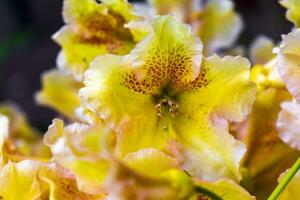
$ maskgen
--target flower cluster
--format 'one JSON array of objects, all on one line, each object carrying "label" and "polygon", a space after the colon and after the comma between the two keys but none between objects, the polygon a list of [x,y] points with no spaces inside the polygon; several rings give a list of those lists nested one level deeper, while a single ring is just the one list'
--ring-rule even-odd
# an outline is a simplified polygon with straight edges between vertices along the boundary
[{"label": "flower cluster", "polygon": [[63,0],[63,16],[65,24],[52,38],[62,47],[57,59],[57,68],[44,73],[42,77],[42,89],[36,95],[36,103],[55,109],[63,118],[53,120],[44,136],[32,127],[18,107],[11,104],[0,104],[0,159],[0,199],[9,200],[145,200],[242,200],[265,199],[277,185],[277,177],[280,183],[288,177],[292,178],[284,188],[275,190],[270,199],[294,200],[299,199],[300,175],[297,165],[289,169],[300,154],[300,47],[300,13],[300,1],[284,0],[280,2],[287,10],[287,18],[295,24],[295,29],[283,38],[279,46],[263,35],[254,41],[249,50],[250,60],[237,54],[243,54],[233,45],[243,27],[240,15],[235,12],[233,3],[229,0],[210,0],[205,3],[195,0],[151,0],[146,3],[131,4],[124,0]]}]

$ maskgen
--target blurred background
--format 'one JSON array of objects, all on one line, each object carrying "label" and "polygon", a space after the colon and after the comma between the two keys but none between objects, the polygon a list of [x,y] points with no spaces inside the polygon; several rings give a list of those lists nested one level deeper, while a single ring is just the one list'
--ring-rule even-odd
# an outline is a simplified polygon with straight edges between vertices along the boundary
[{"label": "blurred background", "polygon": [[[12,101],[16,103],[24,110],[32,124],[43,131],[45,131],[56,113],[46,108],[36,105],[34,101],[34,93],[40,89],[40,77],[41,73],[51,68],[55,67],[55,62],[59,47],[51,39],[51,35],[59,29],[63,25],[61,13],[62,7],[62,0],[0,0],[0,102]],[[242,15],[245,25],[245,27],[237,43],[247,47],[256,36],[261,35],[265,35],[270,37],[276,42],[280,41],[281,35],[289,32],[293,25],[284,18],[285,10],[279,4],[277,0],[234,0],[236,6],[236,10]],[[138,3],[143,1],[134,1]]]}]

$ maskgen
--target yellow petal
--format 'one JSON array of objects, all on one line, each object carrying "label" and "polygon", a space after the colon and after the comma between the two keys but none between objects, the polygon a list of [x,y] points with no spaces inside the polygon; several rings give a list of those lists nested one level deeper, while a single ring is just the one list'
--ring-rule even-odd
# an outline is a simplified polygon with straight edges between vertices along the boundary
[{"label": "yellow petal", "polygon": [[41,193],[40,187],[38,182],[37,177],[39,166],[37,162],[30,161],[25,159],[24,161],[17,163],[10,162],[1,169],[0,174],[0,195],[1,199],[10,200],[35,200],[40,199]]},{"label": "yellow petal", "polygon": [[132,170],[123,164],[119,162],[114,161],[113,167],[111,170],[110,175],[107,186],[109,189],[108,195],[110,199],[120,199],[125,200],[140,199],[159,200],[163,199],[186,200],[195,200],[194,196],[194,192],[192,183],[188,176],[184,173],[179,171],[169,171],[168,173],[156,178],[151,178],[143,175]]},{"label": "yellow petal", "polygon": [[215,52],[221,48],[226,48],[233,44],[237,38],[243,27],[243,23],[241,18],[238,14],[234,12],[234,6],[232,1],[228,0],[212,0],[207,3],[204,8],[201,12],[201,16],[199,20],[198,31],[199,36],[202,40],[204,44],[205,50],[206,55],[210,55],[210,54]]},{"label": "yellow petal", "polygon": [[64,127],[63,121],[55,119],[44,137],[44,142],[50,147],[53,154],[53,159],[76,175],[79,189],[93,194],[103,190],[103,182],[106,177],[106,175],[108,168],[108,164],[103,157],[103,151],[109,138],[105,139],[105,129],[102,127],[94,127],[82,124],[75,123],[68,126]]},{"label": "yellow petal", "polygon": [[259,92],[253,106],[252,112],[242,126],[239,133],[242,137],[248,148],[247,154],[243,160],[243,166],[248,169],[249,177],[245,178],[244,182],[250,182],[244,184],[251,192],[261,199],[266,199],[267,197],[275,187],[277,178],[280,173],[287,168],[296,160],[299,155],[299,153],[291,148],[280,140],[276,126],[276,122],[280,108],[280,103],[291,98],[291,96],[285,88],[279,87],[278,88],[272,87],[267,87],[267,88]]},{"label": "yellow petal", "polygon": [[131,153],[127,154],[124,158],[124,162],[134,170],[144,175],[152,177],[156,177],[161,176],[161,173],[165,172],[172,169],[178,168],[179,166],[176,160],[170,156],[167,155],[161,151],[157,149],[149,148],[145,149],[142,149],[136,152]]},{"label": "yellow petal", "polygon": [[76,199],[81,200],[100,200],[104,198],[105,194],[98,193],[97,195],[93,195],[80,191],[77,185],[75,176],[67,170],[61,166],[56,163],[44,163],[40,165],[38,173],[39,182],[41,187],[42,193],[43,191],[42,199],[57,200],[72,200]]},{"label": "yellow petal", "polygon": [[2,164],[8,163],[8,160],[19,161],[30,158],[36,160],[48,160],[51,155],[50,151],[48,147],[42,143],[42,138],[39,132],[29,125],[25,115],[15,105],[9,104],[2,104],[0,107],[0,113],[4,115],[1,118],[1,124],[3,131],[1,136],[2,146],[1,148]]},{"label": "yellow petal", "polygon": [[196,183],[197,184],[202,187],[217,195],[223,199],[224,200],[255,200],[255,197],[250,195],[247,191],[233,181],[229,179],[222,179],[215,182],[207,182],[198,180]]},{"label": "yellow petal", "polygon": [[259,36],[253,41],[250,47],[250,55],[251,61],[255,64],[265,64],[271,60],[271,59],[276,56],[272,53],[274,46],[273,41],[269,38],[265,36]]},{"label": "yellow petal", "polygon": [[[278,198],[278,200],[292,200],[299,199],[300,197],[299,187],[300,185],[300,172],[298,172],[283,191]],[[282,180],[283,177],[287,174],[289,170],[287,170],[287,171],[281,174],[279,178],[278,182]]]},{"label": "yellow petal", "polygon": [[36,100],[38,104],[48,106],[53,108],[64,115],[71,119],[75,119],[75,109],[79,106],[80,102],[78,95],[78,91],[82,86],[82,84],[76,81],[70,76],[56,70],[52,70],[43,74],[42,80],[43,88],[41,91],[36,94]]},{"label": "yellow petal", "polygon": [[300,25],[300,13],[299,15],[300,7],[300,2],[297,0],[280,0],[280,4],[287,9],[286,16],[286,17],[289,21],[293,22],[296,27],[299,27]]}]

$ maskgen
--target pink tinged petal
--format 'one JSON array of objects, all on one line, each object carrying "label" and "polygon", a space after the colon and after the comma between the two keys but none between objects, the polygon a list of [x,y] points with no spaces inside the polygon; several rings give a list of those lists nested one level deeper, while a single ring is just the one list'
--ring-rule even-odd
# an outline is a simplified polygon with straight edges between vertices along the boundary
[{"label": "pink tinged petal", "polygon": [[284,102],[280,105],[282,109],[278,117],[277,126],[279,133],[280,138],[287,144],[292,147],[297,149],[300,150],[300,134],[299,129],[300,131],[300,106],[298,103],[294,102]]},{"label": "pink tinged petal", "polygon": [[300,101],[300,66],[299,68],[300,62],[300,29],[296,29],[287,35],[283,36],[283,40],[280,46],[280,48],[277,59],[277,67],[279,71],[279,73],[284,83],[286,84],[287,88],[296,99],[296,100]]}]

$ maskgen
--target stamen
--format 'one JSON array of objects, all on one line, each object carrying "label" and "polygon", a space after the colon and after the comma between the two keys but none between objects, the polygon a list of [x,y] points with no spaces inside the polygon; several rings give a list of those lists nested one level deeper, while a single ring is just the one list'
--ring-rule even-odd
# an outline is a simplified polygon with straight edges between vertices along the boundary
[{"label": "stamen", "polygon": [[159,102],[156,106],[157,111],[157,115],[160,117],[162,117],[162,108],[164,105],[168,107],[169,115],[170,113],[171,117],[175,117],[176,113],[176,109],[180,106],[178,104],[171,99],[167,98],[162,98],[164,99],[160,99]]}]

